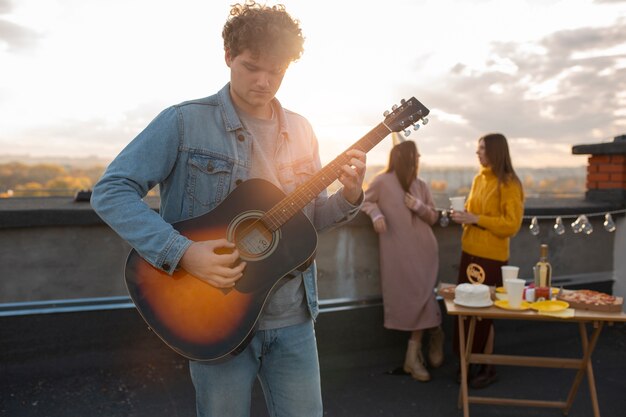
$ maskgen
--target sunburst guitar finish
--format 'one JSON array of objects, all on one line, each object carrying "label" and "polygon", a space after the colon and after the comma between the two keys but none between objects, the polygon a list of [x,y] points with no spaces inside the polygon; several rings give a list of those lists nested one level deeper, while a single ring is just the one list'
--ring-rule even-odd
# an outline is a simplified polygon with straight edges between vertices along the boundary
[{"label": "sunburst guitar finish", "polygon": [[368,152],[390,133],[404,130],[407,135],[410,127],[419,128],[418,122],[427,123],[429,110],[413,97],[386,113],[385,120],[287,196],[271,183],[260,179],[251,179],[240,184],[213,210],[203,215],[173,224],[174,228],[193,241],[227,239],[235,244],[243,260],[247,262],[243,275],[231,290],[218,289],[181,270],[170,276],[147,262],[133,249],[128,256],[125,275],[128,291],[139,312],[150,327],[168,346],[187,358],[204,361],[222,361],[242,351],[252,337],[262,310],[277,283],[282,279],[289,279],[290,273],[309,264],[316,250],[317,234],[312,224],[301,210],[341,175],[343,165],[350,164],[350,157],[346,153],[350,148]]}]

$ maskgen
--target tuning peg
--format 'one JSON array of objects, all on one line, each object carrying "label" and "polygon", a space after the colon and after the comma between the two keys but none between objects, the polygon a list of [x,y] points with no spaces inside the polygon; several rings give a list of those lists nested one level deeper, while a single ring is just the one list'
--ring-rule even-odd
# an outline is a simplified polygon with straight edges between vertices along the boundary
[{"label": "tuning peg", "polygon": [[415,131],[417,131],[420,127],[421,126],[417,123],[416,122],[413,126]]},{"label": "tuning peg", "polygon": [[423,117],[425,118],[422,118],[422,124],[424,125],[428,124],[429,120],[427,117]]},{"label": "tuning peg", "polygon": [[403,105],[407,102],[406,101],[405,99],[401,99],[401,105]]},{"label": "tuning peg", "polygon": [[398,106],[394,104],[392,107],[392,111],[395,111],[398,107]]},{"label": "tuning peg", "polygon": [[390,114],[389,110],[385,110],[387,111],[384,111],[383,116],[386,117]]},{"label": "tuning peg", "polygon": [[411,131],[409,129],[405,129],[407,130],[403,130],[405,131],[403,132],[405,137],[408,137],[410,135]]}]

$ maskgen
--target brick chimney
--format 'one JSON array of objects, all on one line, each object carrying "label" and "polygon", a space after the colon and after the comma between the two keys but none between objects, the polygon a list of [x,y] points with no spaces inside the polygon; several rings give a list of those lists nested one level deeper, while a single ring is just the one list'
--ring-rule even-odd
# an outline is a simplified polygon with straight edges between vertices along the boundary
[{"label": "brick chimney", "polygon": [[613,142],[600,143],[596,144],[578,145],[573,146],[572,151],[573,154],[589,154],[587,170],[586,195],[586,200],[595,201],[603,201],[619,203],[626,203],[626,134],[614,138]]}]

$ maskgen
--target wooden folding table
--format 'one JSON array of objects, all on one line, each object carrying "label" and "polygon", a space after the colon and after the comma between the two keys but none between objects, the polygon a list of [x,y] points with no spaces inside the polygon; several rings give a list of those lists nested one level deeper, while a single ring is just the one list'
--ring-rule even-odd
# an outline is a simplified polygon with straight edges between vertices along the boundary
[{"label": "wooden folding table", "polygon": [[[539,314],[533,310],[517,311],[501,309],[495,306],[484,308],[468,308],[454,304],[453,299],[444,299],[447,313],[458,317],[461,371],[461,386],[459,396],[459,406],[463,408],[463,417],[469,417],[469,403],[482,404],[506,405],[535,407],[549,407],[561,409],[564,415],[568,414],[582,379],[586,373],[592,406],[595,417],[600,417],[597,395],[591,359],[592,354],[602,329],[606,323],[621,322],[626,322],[626,314],[619,312],[614,313],[583,310],[576,309],[574,317],[563,319]],[[555,321],[577,323],[581,337],[583,356],[579,359],[491,354],[483,354],[471,353],[476,321],[481,319],[501,319],[543,321]],[[566,401],[552,401],[489,397],[469,396],[468,389],[468,368],[470,364],[485,364],[536,367],[578,369]],[[589,338],[587,331],[587,324],[592,324],[593,332]],[[467,335],[465,333],[464,321],[470,319]]]}]

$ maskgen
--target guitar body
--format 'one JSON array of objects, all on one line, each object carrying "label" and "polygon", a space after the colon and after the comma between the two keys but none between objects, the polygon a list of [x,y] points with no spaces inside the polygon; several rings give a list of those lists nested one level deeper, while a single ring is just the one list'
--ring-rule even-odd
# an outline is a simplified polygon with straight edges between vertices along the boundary
[{"label": "guitar body", "polygon": [[259,219],[285,197],[284,193],[272,184],[260,179],[251,179],[239,185],[213,210],[203,215],[173,224],[174,228],[194,242],[225,238],[235,243],[247,264],[242,277],[232,289],[217,289],[180,269],[171,276],[149,264],[133,249],[126,262],[125,279],[130,296],[143,318],[154,332],[171,348],[189,359],[207,361],[220,361],[238,353],[244,349],[253,335],[261,312],[273,289],[280,280],[294,270],[310,261],[315,253],[317,242],[316,230],[306,216],[299,210],[276,230],[266,227]]},{"label": "guitar body", "polygon": [[[241,184],[209,213],[173,224],[174,228],[192,241],[205,241],[225,238],[236,245],[241,259],[247,263],[242,276],[232,289],[218,289],[181,270],[171,276],[143,260],[135,250],[131,251],[126,262],[125,277],[128,290],[133,301],[143,318],[157,335],[174,350],[189,359],[205,361],[222,361],[242,351],[253,336],[261,312],[277,283],[292,271],[308,266],[316,250],[317,242],[316,230],[301,210],[339,177],[343,166],[350,165],[350,157],[345,151],[287,196],[271,183],[260,179],[252,179]],[[350,148],[368,152],[391,132],[408,131],[408,127],[419,128],[418,122],[427,123],[428,109],[413,97],[385,113],[385,119]]]}]

